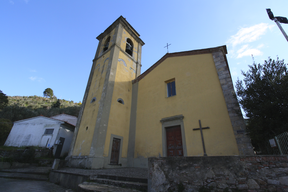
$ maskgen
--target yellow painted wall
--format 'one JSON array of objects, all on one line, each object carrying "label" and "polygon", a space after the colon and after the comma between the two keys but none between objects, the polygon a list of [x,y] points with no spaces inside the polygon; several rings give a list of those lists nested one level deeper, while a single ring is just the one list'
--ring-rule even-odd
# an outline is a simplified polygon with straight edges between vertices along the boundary
[{"label": "yellow painted wall", "polygon": [[[193,131],[193,128],[199,128],[198,120],[201,119],[202,127],[211,127],[203,131],[206,149],[208,156],[225,155],[238,155],[238,149],[230,120],[212,56],[212,54],[201,54],[195,55],[175,57],[170,57],[165,60],[147,75],[139,81],[138,90],[136,133],[135,157],[146,157],[162,155],[162,125],[160,121],[163,118],[182,114],[184,116],[183,123],[184,121],[185,136],[188,156],[194,156],[203,155],[200,131]],[[176,86],[176,96],[167,97],[166,86],[165,81],[172,79],[175,78]]]},{"label": "yellow painted wall", "polygon": [[[112,134],[123,137],[122,155],[123,159],[127,157],[128,143],[129,134],[130,114],[131,109],[132,89],[132,81],[136,76],[135,72],[136,70],[136,65],[132,58],[126,54],[120,51],[118,60],[114,86],[112,99],[110,112],[109,117],[107,132],[105,143],[104,154],[105,157],[109,156],[109,147],[110,143],[111,135]],[[130,38],[133,42],[134,45],[133,50],[137,50],[135,46],[138,47],[138,43],[131,37],[129,33],[123,29],[122,39],[120,47],[125,53],[126,44],[126,38]],[[124,105],[117,102],[119,98],[123,99]],[[138,52],[134,51],[132,56],[137,59],[137,53]]]},{"label": "yellow painted wall", "polygon": [[[111,58],[109,58],[110,54],[109,48],[111,47],[111,42],[115,29],[111,33],[104,38],[100,47],[102,52],[106,38],[111,37],[108,49],[106,52],[102,53],[101,57],[95,61],[96,63],[93,68],[94,72],[91,83],[84,109],[82,117],[77,136],[73,152],[73,156],[78,156],[78,155],[82,156],[89,155],[95,127],[97,118],[99,105],[99,101],[100,101],[106,74],[108,63]],[[91,103],[92,98],[96,96],[96,102]],[[86,126],[88,128],[86,131]]]}]

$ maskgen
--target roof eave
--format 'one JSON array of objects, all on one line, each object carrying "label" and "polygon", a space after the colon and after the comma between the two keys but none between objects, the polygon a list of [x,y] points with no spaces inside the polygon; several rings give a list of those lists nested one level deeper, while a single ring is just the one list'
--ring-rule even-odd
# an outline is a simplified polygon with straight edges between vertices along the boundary
[{"label": "roof eave", "polygon": [[[191,55],[203,54],[212,53],[220,50],[221,51],[222,51],[224,55],[228,54],[226,45],[222,45],[224,46],[221,46],[210,48],[194,50],[186,51],[181,52],[167,53],[160,59],[143,73],[131,82],[134,83],[135,83],[139,81],[143,78],[149,73],[166,59],[170,57],[186,56]],[[228,63],[226,57],[225,57],[227,65],[228,65]]]},{"label": "roof eave", "polygon": [[135,40],[139,42],[142,46],[145,44],[140,38],[140,34],[131,26],[125,18],[122,15],[117,19],[102,33],[98,36],[97,35],[96,39],[100,40],[104,38],[104,36],[105,36],[111,32],[120,22],[126,30],[132,35]]}]

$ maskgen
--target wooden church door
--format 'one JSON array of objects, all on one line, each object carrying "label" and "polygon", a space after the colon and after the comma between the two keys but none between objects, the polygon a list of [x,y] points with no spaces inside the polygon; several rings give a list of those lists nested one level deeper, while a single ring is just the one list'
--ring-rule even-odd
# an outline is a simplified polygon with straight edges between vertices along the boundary
[{"label": "wooden church door", "polygon": [[172,156],[183,156],[183,149],[182,142],[181,127],[179,126],[172,126],[174,127],[170,127],[166,128],[166,132],[167,150],[167,157]]},{"label": "wooden church door", "polygon": [[113,138],[113,140],[111,154],[110,164],[119,164],[120,147],[121,140],[116,138]]}]

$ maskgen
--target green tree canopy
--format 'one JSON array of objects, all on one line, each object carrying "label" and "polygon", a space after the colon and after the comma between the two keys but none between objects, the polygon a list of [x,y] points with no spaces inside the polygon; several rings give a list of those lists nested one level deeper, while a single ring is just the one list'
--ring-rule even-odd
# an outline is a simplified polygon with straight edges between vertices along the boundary
[{"label": "green tree canopy", "polygon": [[0,89],[0,109],[4,108],[8,103],[8,96],[6,96]]},{"label": "green tree canopy", "polygon": [[61,104],[60,99],[56,99],[58,100],[51,106],[54,108],[60,108]]},{"label": "green tree canopy", "polygon": [[273,60],[269,58],[262,64],[254,64],[249,66],[250,69],[246,72],[241,71],[245,79],[236,81],[236,92],[239,103],[249,119],[247,129],[252,140],[253,145],[257,151],[262,144],[275,136],[288,130],[288,77],[287,64],[284,63],[284,60]]},{"label": "green tree canopy", "polygon": [[6,119],[0,118],[0,147],[2,144],[3,146],[11,130],[13,125],[11,121],[8,119]]},{"label": "green tree canopy", "polygon": [[53,91],[51,88],[46,88],[43,93],[45,98],[46,97],[52,98],[54,96]]}]

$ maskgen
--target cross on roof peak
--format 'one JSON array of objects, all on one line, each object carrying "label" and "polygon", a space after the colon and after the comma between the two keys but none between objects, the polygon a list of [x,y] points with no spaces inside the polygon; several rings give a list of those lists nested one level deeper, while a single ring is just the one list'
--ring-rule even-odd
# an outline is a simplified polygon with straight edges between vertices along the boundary
[{"label": "cross on roof peak", "polygon": [[170,44],[167,43],[167,44],[164,48],[168,47],[167,48],[167,53],[169,53],[168,46],[172,45]]}]

